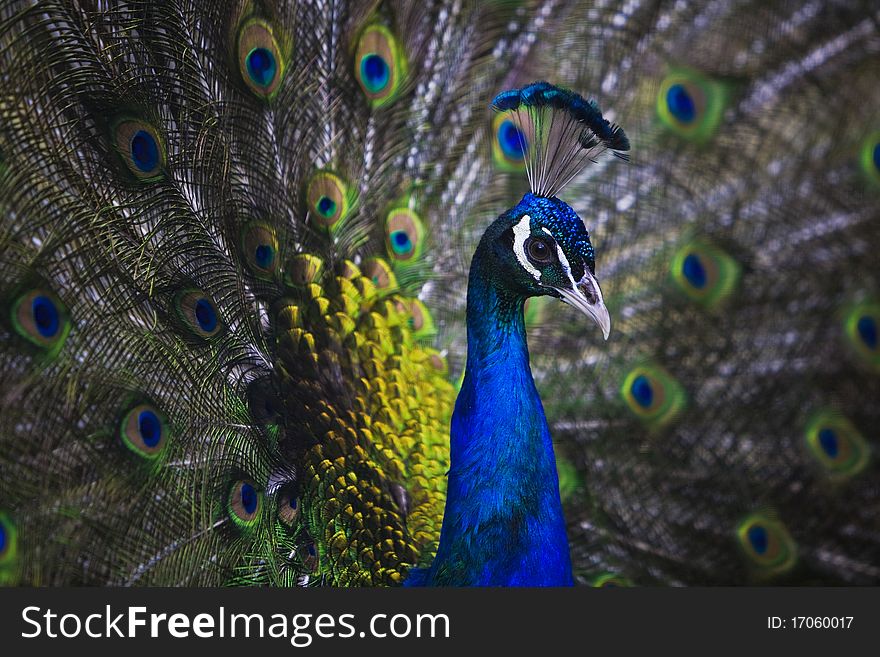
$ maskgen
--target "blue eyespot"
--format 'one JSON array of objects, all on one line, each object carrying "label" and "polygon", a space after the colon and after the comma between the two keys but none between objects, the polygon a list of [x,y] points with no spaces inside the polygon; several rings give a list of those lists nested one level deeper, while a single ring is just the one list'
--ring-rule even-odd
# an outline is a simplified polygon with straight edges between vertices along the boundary
[{"label": "blue eyespot", "polygon": [[410,239],[406,232],[402,230],[398,230],[393,232],[390,237],[393,250],[399,254],[404,254],[411,250],[412,244]]},{"label": "blue eyespot", "polygon": [[138,416],[138,428],[141,440],[146,447],[153,448],[159,444],[162,436],[162,427],[161,422],[155,413],[150,410],[142,410]]},{"label": "blue eyespot", "polygon": [[259,86],[266,87],[272,83],[276,75],[277,70],[277,66],[275,58],[268,48],[258,47],[251,50],[247,56],[246,63],[248,73],[253,82]]},{"label": "blue eyespot", "polygon": [[131,159],[134,164],[141,172],[148,173],[153,171],[159,165],[159,147],[154,137],[147,130],[138,130],[133,136],[130,143],[131,155]]},{"label": "blue eyespot", "polygon": [[200,328],[207,333],[213,332],[217,326],[217,316],[212,304],[208,300],[203,298],[198,300],[195,305],[195,316]]},{"label": "blue eyespot", "polygon": [[337,205],[332,199],[327,196],[322,196],[317,203],[318,212],[325,217],[330,217],[335,214]]},{"label": "blue eyespot", "polygon": [[265,244],[261,244],[256,248],[255,255],[255,260],[258,266],[264,269],[269,269],[273,263],[275,255],[274,250],[271,245]]},{"label": "blue eyespot", "polygon": [[633,397],[638,404],[645,408],[650,407],[653,401],[654,395],[653,389],[651,384],[647,377],[643,375],[638,375],[633,381],[631,385],[631,392]]},{"label": "blue eyespot", "polygon": [[682,84],[674,84],[669,89],[667,93],[666,99],[669,112],[675,119],[682,123],[691,123],[696,117],[696,107],[693,98]]},{"label": "blue eyespot", "polygon": [[361,59],[361,78],[370,93],[376,93],[381,91],[388,85],[390,78],[390,70],[386,61],[378,54],[372,53],[365,56]]},{"label": "blue eyespot", "polygon": [[149,403],[143,403],[135,406],[128,411],[123,418],[120,427],[120,437],[123,444],[139,457],[152,461],[160,457],[166,446],[170,433],[167,420],[161,410]]},{"label": "blue eyespot", "polygon": [[254,527],[260,520],[260,511],[262,500],[262,495],[250,480],[239,480],[233,484],[227,503],[227,511],[230,515],[231,520],[241,529],[246,530]]},{"label": "blue eyespot", "polygon": [[285,57],[275,36],[273,24],[259,18],[252,18],[241,25],[238,33],[237,56],[237,63],[242,79],[252,92],[262,99],[270,100],[279,88],[284,76],[286,65]]},{"label": "blue eyespot", "polygon": [[407,63],[405,50],[391,30],[380,22],[367,25],[359,34],[352,61],[355,77],[372,108],[377,109],[394,101],[399,95],[407,76]]},{"label": "blue eyespot", "polygon": [[878,344],[877,326],[875,318],[869,315],[864,315],[857,320],[857,330],[860,338],[867,347],[872,350],[876,349]]},{"label": "blue eyespot", "polygon": [[[222,320],[212,299],[205,291],[197,288],[184,288],[175,295],[175,309],[184,326],[198,338],[207,339],[219,333],[223,328]],[[253,254],[256,250],[256,245],[264,242],[254,239],[245,247],[248,260],[251,265],[256,267]]]},{"label": "blue eyespot", "polygon": [[747,537],[755,553],[759,555],[764,555],[767,551],[769,543],[769,540],[766,528],[761,525],[754,524],[747,530]]},{"label": "blue eyespot", "polygon": [[682,272],[687,281],[695,288],[700,289],[705,287],[707,280],[707,273],[703,264],[698,255],[692,253],[687,255],[684,259],[682,267]]},{"label": "blue eyespot", "polygon": [[34,323],[40,335],[45,338],[52,338],[57,334],[60,326],[60,320],[58,310],[53,302],[48,298],[44,296],[35,296],[32,302],[32,310]]},{"label": "blue eyespot", "polygon": [[125,165],[136,178],[146,182],[158,180],[163,174],[162,169],[165,164],[165,150],[160,134],[154,126],[142,119],[121,117],[116,119],[114,127],[114,144]]},{"label": "blue eyespot", "polygon": [[516,160],[523,159],[526,146],[526,140],[521,130],[510,120],[505,120],[500,125],[498,131],[498,140],[501,147],[502,151],[506,157]]},{"label": "blue eyespot", "polygon": [[282,492],[279,498],[278,513],[278,518],[283,524],[289,528],[293,528],[297,525],[300,515],[298,508],[298,502],[296,496],[291,492]]},{"label": "blue eyespot", "polygon": [[420,257],[424,244],[424,229],[420,218],[416,212],[405,207],[399,207],[390,211],[386,217],[385,224],[386,248],[390,257],[399,262],[414,261]]},{"label": "blue eyespot", "polygon": [[759,512],[752,514],[739,523],[736,529],[737,540],[744,551],[745,555],[754,566],[761,569],[765,574],[778,574],[791,569],[797,563],[797,546],[783,523],[771,515]]},{"label": "blue eyespot", "polygon": [[268,226],[259,222],[252,222],[246,226],[242,232],[241,247],[245,262],[252,274],[260,278],[271,279],[277,267],[278,243],[273,230]]},{"label": "blue eyespot", "polygon": [[256,513],[258,502],[258,496],[253,486],[248,483],[242,483],[240,491],[242,509],[249,515]]},{"label": "blue eyespot", "polygon": [[880,142],[874,146],[873,151],[873,159],[874,167],[880,172]]},{"label": "blue eyespot", "polygon": [[870,450],[859,430],[844,416],[831,407],[817,411],[807,425],[805,435],[807,448],[825,470],[825,474],[836,480],[847,479],[856,475],[863,470],[870,460]]},{"label": "blue eyespot", "polygon": [[37,288],[25,292],[17,297],[11,305],[9,318],[15,331],[23,338],[44,350],[45,357],[54,357],[62,347],[71,325],[65,306],[49,289]]},{"label": "blue eyespot", "polygon": [[818,432],[818,440],[821,447],[828,457],[833,459],[836,458],[839,452],[839,446],[836,432],[833,429],[825,427]]},{"label": "blue eyespot", "polygon": [[3,567],[13,562],[16,558],[17,546],[17,538],[16,527],[4,513],[0,510],[0,582],[3,581],[2,577]]},{"label": "blue eyespot", "polygon": [[314,543],[310,541],[306,544],[300,546],[298,552],[304,568],[307,572],[315,572],[318,567],[318,558],[316,549]]}]

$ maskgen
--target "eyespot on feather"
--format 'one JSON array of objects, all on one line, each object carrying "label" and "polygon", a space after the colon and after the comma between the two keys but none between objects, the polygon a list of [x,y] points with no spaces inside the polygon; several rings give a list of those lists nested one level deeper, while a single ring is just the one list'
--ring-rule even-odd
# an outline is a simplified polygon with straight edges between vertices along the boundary
[{"label": "eyespot on feather", "polygon": [[383,107],[397,98],[402,88],[407,69],[406,57],[400,44],[390,29],[381,24],[372,24],[364,28],[359,35],[354,56],[354,74],[370,104],[375,108]]},{"label": "eyespot on feather", "polygon": [[684,138],[698,142],[705,142],[714,135],[721,121],[723,113],[728,101],[728,94],[725,85],[699,73],[684,69],[677,69],[670,72],[661,83],[657,99],[657,112],[662,123],[672,132]]},{"label": "eyespot on feather", "polygon": [[[530,138],[529,129],[520,129],[510,112],[500,112],[493,117],[492,124],[492,148],[493,160],[497,168],[503,171],[518,172],[525,170],[526,156],[529,148]],[[531,126],[530,117],[524,113],[518,117],[520,122],[526,122],[525,128]]]},{"label": "eyespot on feather", "polygon": [[18,539],[17,528],[9,516],[0,510],[0,568],[10,565],[15,560],[17,555]]},{"label": "eyespot on feather", "polygon": [[245,227],[242,233],[242,251],[246,263],[255,276],[265,279],[273,278],[278,269],[278,243],[273,229],[265,223],[252,223]]},{"label": "eyespot on feather", "polygon": [[412,331],[413,337],[417,339],[427,339],[436,335],[436,330],[432,315],[423,302],[416,298],[400,298],[399,302],[403,311],[407,316],[406,320],[409,327]]},{"label": "eyespot on feather", "polygon": [[634,414],[650,425],[656,427],[664,426],[673,420],[685,406],[686,398],[683,388],[670,374],[660,367],[649,365],[642,365],[634,368],[626,375],[621,388],[621,394],[627,405]]},{"label": "eyespot on feather", "polygon": [[632,587],[633,585],[631,581],[615,573],[607,572],[590,579],[590,585],[597,588],[623,588]]},{"label": "eyespot on feather", "polygon": [[680,248],[673,257],[671,263],[671,272],[674,280],[679,289],[692,299],[709,308],[717,307],[735,290],[739,280],[741,269],[736,261],[718,248],[703,242],[693,241]]},{"label": "eyespot on feather", "polygon": [[61,349],[70,329],[70,321],[65,307],[57,296],[45,289],[33,289],[19,296],[11,305],[11,319],[13,327],[19,335],[46,352],[53,355]]},{"label": "eyespot on feather", "polygon": [[120,438],[125,446],[136,454],[147,459],[155,459],[161,454],[167,444],[168,430],[167,418],[157,408],[150,404],[144,403],[134,407],[125,414],[120,426]]},{"label": "eyespot on feather", "polygon": [[319,556],[317,546],[311,539],[306,539],[298,550],[298,554],[304,568],[308,572],[313,573],[317,571],[319,564]]},{"label": "eyespot on feather", "polygon": [[212,299],[205,294],[202,290],[191,288],[180,291],[175,297],[175,308],[178,315],[185,325],[195,336],[206,339],[210,338],[216,335],[224,328],[218,311]]},{"label": "eyespot on feather", "polygon": [[875,370],[880,370],[880,304],[873,301],[866,301],[858,304],[851,308],[846,314],[844,322],[844,331],[847,341],[857,356],[867,365]]},{"label": "eyespot on feather", "polygon": [[267,100],[272,98],[280,88],[286,69],[286,63],[272,26],[263,19],[253,18],[242,24],[239,30],[237,53],[239,69],[244,82],[255,95]]},{"label": "eyespot on feather", "polygon": [[307,185],[306,198],[309,211],[314,219],[320,224],[329,228],[337,227],[348,215],[353,204],[355,196],[346,183],[335,173],[328,171],[318,171],[312,177]]},{"label": "eyespot on feather", "polygon": [[289,528],[295,527],[301,515],[300,507],[300,503],[296,495],[291,491],[282,491],[278,497],[278,516],[281,523]]},{"label": "eyespot on feather", "polygon": [[229,516],[236,525],[243,528],[251,527],[258,522],[262,503],[262,494],[251,480],[238,480],[232,486],[228,497],[227,508]]},{"label": "eyespot on feather", "polygon": [[795,563],[797,559],[796,546],[785,526],[778,520],[763,513],[755,513],[744,519],[737,527],[736,533],[739,544],[747,558],[757,567],[769,574],[778,574],[789,570]]},{"label": "eyespot on feather", "polygon": [[860,159],[861,165],[864,173],[868,179],[875,187],[880,188],[880,131],[876,131],[870,135],[864,142],[861,150]]},{"label": "eyespot on feather", "polygon": [[361,268],[362,274],[371,281],[378,291],[389,292],[396,290],[398,286],[397,280],[391,268],[387,262],[380,258],[370,258],[364,262]]},{"label": "eyespot on feather", "polygon": [[870,459],[870,450],[863,436],[845,416],[831,409],[824,409],[814,414],[807,423],[805,434],[806,444],[809,452],[830,476],[839,479],[847,479],[863,471]]},{"label": "eyespot on feather", "polygon": [[424,350],[428,357],[429,362],[434,369],[442,375],[447,376],[449,372],[447,359],[434,349],[428,348]]},{"label": "eyespot on feather", "polygon": [[148,182],[160,179],[163,175],[166,157],[164,144],[156,129],[150,124],[138,119],[123,119],[116,122],[113,129],[116,149],[132,174],[142,181]]},{"label": "eyespot on feather", "polygon": [[424,237],[424,228],[420,218],[415,212],[406,208],[394,208],[387,214],[385,224],[386,247],[389,257],[401,262],[405,262],[418,259],[422,252]]}]

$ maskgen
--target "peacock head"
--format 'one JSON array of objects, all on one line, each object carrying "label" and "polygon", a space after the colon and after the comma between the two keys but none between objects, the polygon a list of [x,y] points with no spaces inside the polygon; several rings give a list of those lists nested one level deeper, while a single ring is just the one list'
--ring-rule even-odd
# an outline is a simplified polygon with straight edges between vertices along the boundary
[{"label": "peacock head", "polygon": [[594,320],[607,340],[610,330],[610,319],[595,273],[594,252],[588,232],[580,218],[570,206],[555,197],[541,197],[528,192],[515,207],[499,217],[487,233],[492,245],[493,257],[507,290],[524,298],[546,295],[555,297],[576,308]]},{"label": "peacock head", "polygon": [[521,88],[501,92],[493,101],[494,109],[503,114],[497,124],[505,128],[496,135],[498,150],[521,158],[531,189],[516,206],[498,218],[486,233],[492,243],[494,259],[500,264],[508,289],[524,297],[547,295],[556,297],[583,312],[597,323],[607,340],[610,330],[610,319],[595,273],[594,251],[585,224],[569,205],[557,198],[557,194],[585,168],[606,150],[624,160],[630,145],[624,131],[604,118],[598,105],[569,90],[543,82],[536,82]]}]

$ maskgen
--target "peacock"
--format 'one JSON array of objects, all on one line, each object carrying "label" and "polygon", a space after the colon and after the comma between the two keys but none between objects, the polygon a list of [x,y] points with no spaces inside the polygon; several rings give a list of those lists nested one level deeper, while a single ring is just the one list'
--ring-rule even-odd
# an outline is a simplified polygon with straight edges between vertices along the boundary
[{"label": "peacock", "polygon": [[870,0],[774,2],[723,0],[370,0],[9,0],[0,10],[0,583],[10,585],[278,586],[880,584],[880,403],[880,9]]}]

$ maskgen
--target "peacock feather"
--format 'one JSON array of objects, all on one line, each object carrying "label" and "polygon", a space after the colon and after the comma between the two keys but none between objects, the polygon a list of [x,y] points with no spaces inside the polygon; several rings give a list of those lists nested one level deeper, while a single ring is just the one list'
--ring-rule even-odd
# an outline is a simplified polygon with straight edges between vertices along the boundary
[{"label": "peacock feather", "polygon": [[493,1],[195,0],[10,0],[0,13],[0,584],[326,585],[461,584],[863,584],[880,582],[880,480],[877,463],[880,380],[880,114],[880,12],[870,0],[824,2],[516,0]]}]

